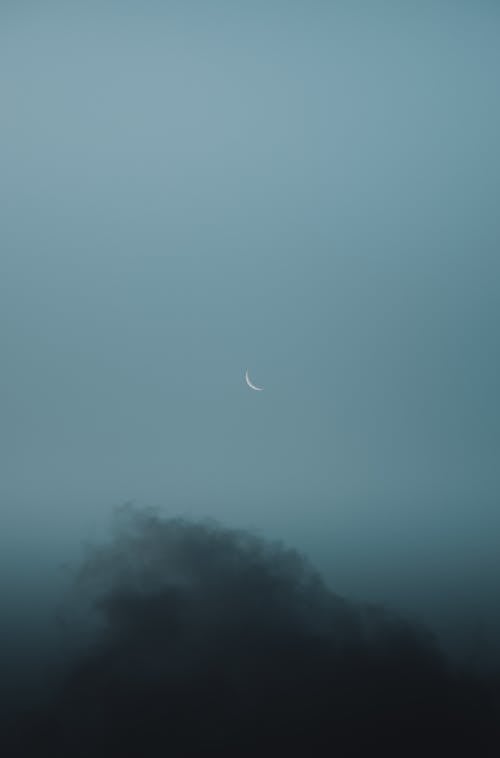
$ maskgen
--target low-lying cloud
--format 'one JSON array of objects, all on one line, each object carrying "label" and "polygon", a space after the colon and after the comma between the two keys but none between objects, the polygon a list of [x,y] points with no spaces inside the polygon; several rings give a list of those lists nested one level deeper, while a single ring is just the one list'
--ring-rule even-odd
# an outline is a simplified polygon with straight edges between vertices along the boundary
[{"label": "low-lying cloud", "polygon": [[493,755],[498,739],[498,683],[456,670],[443,655],[429,633],[380,608],[357,606],[332,593],[312,566],[296,552],[241,531],[227,529],[216,523],[161,518],[156,512],[125,508],[117,515],[116,530],[109,543],[91,549],[82,566],[64,620],[65,635],[78,643],[47,704],[26,710],[8,725],[6,755],[97,756],[279,756],[283,755],[396,756]]}]

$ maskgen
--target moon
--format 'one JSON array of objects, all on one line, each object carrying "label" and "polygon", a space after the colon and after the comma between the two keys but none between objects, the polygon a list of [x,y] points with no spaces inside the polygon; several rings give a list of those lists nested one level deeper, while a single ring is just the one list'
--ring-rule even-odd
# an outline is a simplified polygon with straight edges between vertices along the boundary
[{"label": "moon", "polygon": [[263,388],[259,387],[252,383],[252,382],[249,377],[248,370],[248,368],[245,373],[245,380],[249,388],[256,391],[263,391]]}]

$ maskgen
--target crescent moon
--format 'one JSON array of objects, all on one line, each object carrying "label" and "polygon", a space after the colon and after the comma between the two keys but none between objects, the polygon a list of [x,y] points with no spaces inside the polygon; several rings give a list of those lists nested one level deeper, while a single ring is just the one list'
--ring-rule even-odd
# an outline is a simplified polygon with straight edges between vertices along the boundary
[{"label": "crescent moon", "polygon": [[252,390],[259,391],[263,391],[263,388],[259,387],[252,383],[252,382],[249,377],[248,370],[248,368],[245,373],[245,380],[247,384]]}]

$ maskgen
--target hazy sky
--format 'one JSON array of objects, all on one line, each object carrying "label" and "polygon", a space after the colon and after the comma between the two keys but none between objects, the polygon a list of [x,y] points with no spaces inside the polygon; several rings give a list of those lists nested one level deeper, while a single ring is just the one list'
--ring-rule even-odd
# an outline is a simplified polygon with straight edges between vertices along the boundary
[{"label": "hazy sky", "polygon": [[[416,607],[423,604],[480,606],[499,569],[500,388],[500,255],[500,102],[500,12],[495,2],[268,2],[262,3],[3,3],[0,12],[0,371],[1,550],[4,570],[34,572],[100,529],[113,506],[130,499],[175,513],[209,515],[277,537],[304,549],[328,573],[335,589]],[[254,394],[243,382],[245,368],[266,391]]]}]

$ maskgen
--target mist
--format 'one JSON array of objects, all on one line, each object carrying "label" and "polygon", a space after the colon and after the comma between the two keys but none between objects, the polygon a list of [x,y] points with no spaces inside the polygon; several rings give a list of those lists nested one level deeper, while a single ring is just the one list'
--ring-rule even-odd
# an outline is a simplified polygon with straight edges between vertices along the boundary
[{"label": "mist", "polygon": [[[225,3],[94,3],[3,4],[0,13],[0,340],[2,369],[0,373],[0,586],[3,624],[0,657],[7,702],[50,701],[61,662],[78,659],[75,628],[62,644],[60,613],[87,549],[109,539],[114,508],[126,502],[193,525],[212,518],[224,528],[287,544],[315,566],[326,588],[355,609],[371,603],[405,619],[411,630],[425,626],[449,666],[489,680],[499,668],[500,476],[499,243],[500,111],[497,90],[500,50],[500,12],[493,3],[321,2]],[[263,393],[253,393],[243,382],[246,368]]]},{"label": "mist", "polygon": [[54,670],[50,700],[19,709],[3,734],[8,755],[207,755],[252,755],[289,751],[305,755],[329,752],[360,757],[376,743],[389,755],[492,754],[498,738],[498,679],[481,679],[451,668],[429,632],[375,606],[356,606],[329,591],[316,570],[295,551],[246,532],[226,529],[214,522],[195,523],[181,519],[161,519],[156,512],[123,509],[117,513],[113,540],[92,548],[81,567],[63,613],[64,635],[74,642],[72,652],[59,660],[59,672]]}]

